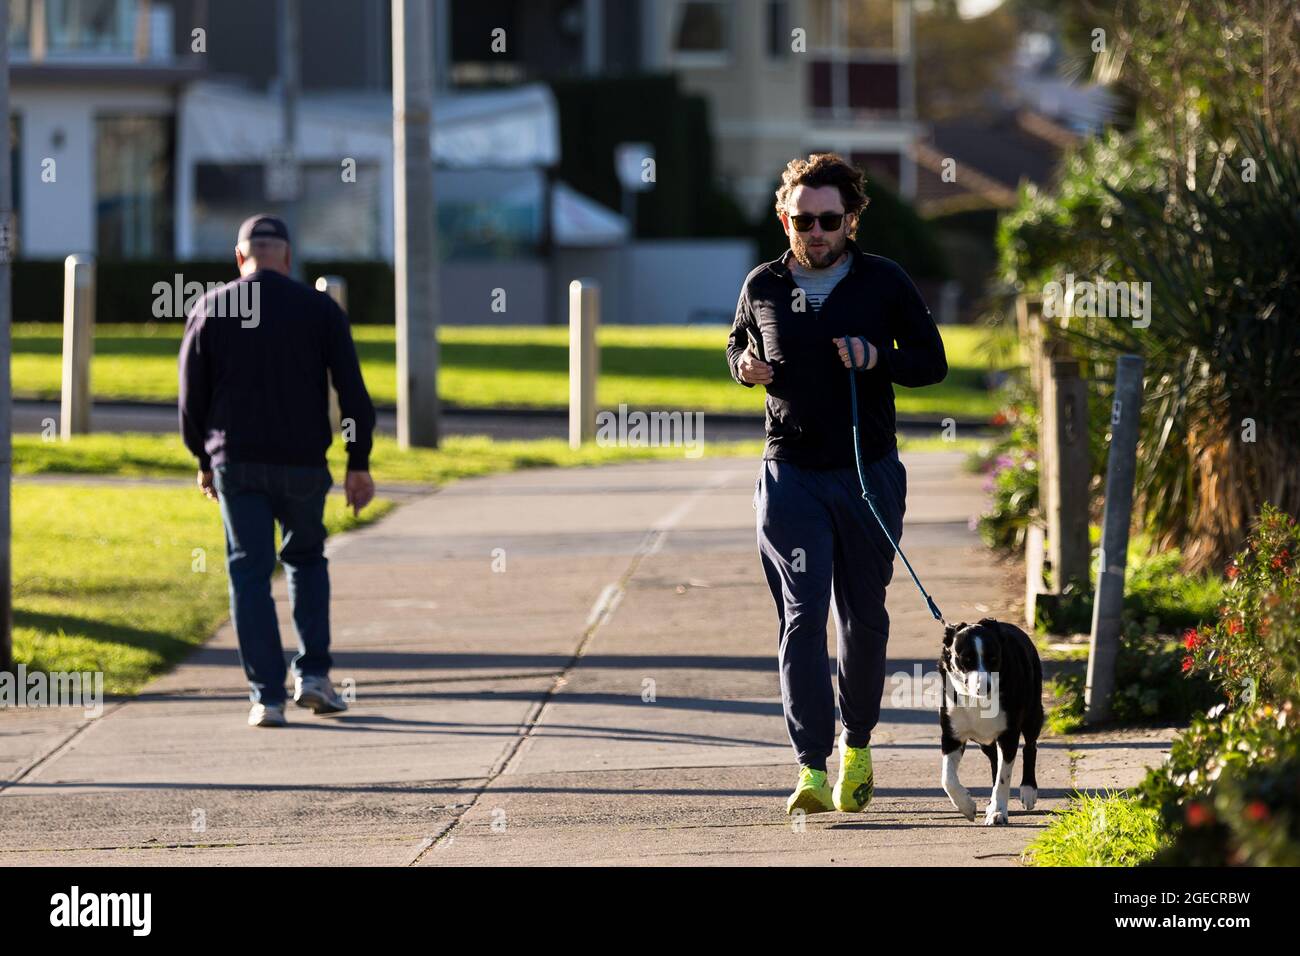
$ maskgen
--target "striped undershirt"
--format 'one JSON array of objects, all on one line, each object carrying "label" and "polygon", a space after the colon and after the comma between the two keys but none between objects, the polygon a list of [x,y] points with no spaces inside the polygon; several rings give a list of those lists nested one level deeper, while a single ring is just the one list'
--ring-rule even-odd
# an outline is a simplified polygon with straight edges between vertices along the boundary
[{"label": "striped undershirt", "polygon": [[824,300],[834,287],[848,273],[853,257],[846,253],[838,264],[824,269],[806,269],[790,254],[787,261],[795,283],[805,291],[806,299],[813,309],[814,313],[818,313]]}]

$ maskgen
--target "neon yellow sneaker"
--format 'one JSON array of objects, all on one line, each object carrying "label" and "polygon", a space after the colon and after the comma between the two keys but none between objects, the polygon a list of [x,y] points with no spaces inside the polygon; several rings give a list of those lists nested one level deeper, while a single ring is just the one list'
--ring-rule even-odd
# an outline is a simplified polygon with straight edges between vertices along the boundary
[{"label": "neon yellow sneaker", "polygon": [[831,790],[828,784],[826,771],[801,766],[796,788],[787,801],[787,813],[792,815],[797,809],[809,814],[834,811]]},{"label": "neon yellow sneaker", "polygon": [[869,746],[858,748],[846,746],[841,738],[840,746],[841,758],[839,777],[833,791],[833,800],[835,808],[843,812],[860,812],[865,809],[872,799],[874,788],[874,782],[870,750]]}]

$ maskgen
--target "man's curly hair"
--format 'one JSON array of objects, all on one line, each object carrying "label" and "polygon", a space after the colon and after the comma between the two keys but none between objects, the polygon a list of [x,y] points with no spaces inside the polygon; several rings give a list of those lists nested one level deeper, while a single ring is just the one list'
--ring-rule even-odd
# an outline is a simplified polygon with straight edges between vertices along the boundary
[{"label": "man's curly hair", "polygon": [[809,155],[808,159],[796,158],[790,161],[783,172],[781,184],[777,190],[775,208],[778,215],[786,213],[789,199],[796,186],[803,185],[811,188],[834,186],[839,189],[846,215],[853,219],[847,236],[854,239],[860,213],[867,205],[869,201],[864,192],[865,178],[859,170],[836,153],[815,153]]}]

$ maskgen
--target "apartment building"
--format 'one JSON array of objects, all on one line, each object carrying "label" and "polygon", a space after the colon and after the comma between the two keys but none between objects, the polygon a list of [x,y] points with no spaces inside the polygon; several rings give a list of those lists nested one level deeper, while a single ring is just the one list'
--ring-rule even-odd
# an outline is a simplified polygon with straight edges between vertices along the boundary
[{"label": "apartment building", "polygon": [[[751,215],[757,215],[770,205],[773,182],[791,156],[832,148],[892,182],[907,196],[915,195],[916,175],[910,156],[917,136],[912,4],[903,0],[438,0],[438,16],[446,46],[444,83],[455,89],[482,83],[521,82],[559,76],[668,71],[677,74],[685,91],[705,95],[710,105],[719,174]],[[511,39],[505,51],[493,50],[488,38],[495,27]]]},{"label": "apartment building", "polygon": [[205,72],[206,59],[192,50],[191,28],[205,22],[205,0],[8,0],[16,253],[29,258],[60,257],[71,252],[98,252],[111,257],[134,258],[168,257],[175,249],[176,117],[182,92]]},{"label": "apartment building", "polygon": [[[290,193],[277,186],[278,163],[286,151],[278,0],[4,0],[9,3],[16,254],[25,258],[60,258],[72,252],[93,253],[102,260],[226,258],[237,223],[253,208],[294,214],[303,258],[392,259],[391,5],[384,0],[297,0],[298,81],[292,148],[297,184]],[[547,209],[562,241],[622,241],[621,221],[546,177],[560,155],[556,111],[546,86],[535,84],[491,91],[444,91],[435,104],[433,156],[440,168],[438,214],[448,255],[477,258],[527,255],[544,243]],[[291,209],[294,194],[311,198]]]},{"label": "apartment building", "polygon": [[662,0],[648,5],[644,60],[649,68],[676,71],[686,89],[706,95],[711,103],[719,170],[732,184],[736,196],[753,215],[771,206],[773,182],[791,156],[833,149],[877,175],[887,176],[904,195],[914,195],[916,178],[910,158],[916,137],[911,4],[897,0]]}]

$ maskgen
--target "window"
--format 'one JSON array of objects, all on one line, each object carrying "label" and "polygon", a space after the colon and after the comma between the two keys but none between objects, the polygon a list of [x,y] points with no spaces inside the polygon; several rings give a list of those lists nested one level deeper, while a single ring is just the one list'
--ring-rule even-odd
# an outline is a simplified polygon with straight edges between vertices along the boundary
[{"label": "window", "polygon": [[898,46],[895,17],[895,0],[809,0],[809,45],[815,56],[809,66],[810,106],[840,121],[850,121],[865,114],[899,115],[901,108],[902,71],[905,51]]},{"label": "window", "polygon": [[855,112],[897,114],[900,109],[900,67],[894,63],[854,62],[820,60],[810,63],[810,94],[813,108],[849,115]]},{"label": "window", "polygon": [[91,54],[133,56],[135,51],[135,30],[136,4],[131,0],[45,0],[48,50],[51,55],[68,54]]},{"label": "window", "polygon": [[546,185],[538,169],[503,170],[479,169],[458,170],[439,168],[436,172],[438,191],[436,198],[440,256],[445,259],[510,259],[534,255],[541,235]]},{"label": "window", "polygon": [[172,165],[174,156],[173,122],[169,116],[101,116],[96,119],[96,203],[98,256],[107,259],[163,258],[171,255],[174,226]]},{"label": "window", "polygon": [[730,46],[730,3],[725,0],[687,0],[676,5],[672,37],[674,58],[680,62],[725,63],[728,58]]},{"label": "window", "polygon": [[31,16],[31,0],[8,0],[9,6],[9,18],[8,37],[10,49],[13,53],[25,54],[29,50],[30,44]]},{"label": "window", "polygon": [[807,0],[809,47],[814,50],[838,49],[847,52],[860,52],[893,53],[897,51],[894,16],[894,0]]},{"label": "window", "polygon": [[894,15],[894,0],[842,0],[846,8],[846,25],[845,46],[851,51],[869,51],[892,52],[896,50]]},{"label": "window", "polygon": [[295,204],[290,215],[287,204],[265,200],[266,171],[262,163],[196,163],[195,186],[193,246],[196,256],[220,258],[232,256],[237,230],[244,219],[257,212],[289,216],[295,255],[300,261],[311,259],[336,259],[375,260],[381,258],[379,172],[378,163],[358,161],[356,182],[343,182],[338,163],[306,162],[300,168],[302,202]]},{"label": "window", "polygon": [[165,61],[173,59],[173,37],[174,7],[165,3],[142,4],[140,0],[0,0],[9,4],[9,39],[11,51],[17,61],[53,59],[67,61],[107,61],[140,60]]},{"label": "window", "polygon": [[767,51],[770,58],[780,60],[788,58],[791,54],[791,30],[789,5],[788,0],[771,0],[766,7],[767,19]]}]

